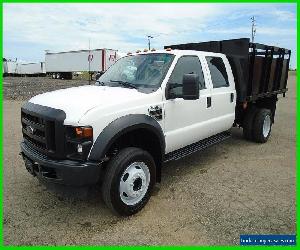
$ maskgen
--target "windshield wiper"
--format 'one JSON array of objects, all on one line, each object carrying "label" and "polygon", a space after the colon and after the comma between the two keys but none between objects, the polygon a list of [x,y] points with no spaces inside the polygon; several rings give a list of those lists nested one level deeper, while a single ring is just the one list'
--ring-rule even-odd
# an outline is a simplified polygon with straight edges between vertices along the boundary
[{"label": "windshield wiper", "polygon": [[126,81],[116,80],[109,80],[111,81],[109,82],[118,83],[126,87],[137,89],[138,87],[131,83]]}]

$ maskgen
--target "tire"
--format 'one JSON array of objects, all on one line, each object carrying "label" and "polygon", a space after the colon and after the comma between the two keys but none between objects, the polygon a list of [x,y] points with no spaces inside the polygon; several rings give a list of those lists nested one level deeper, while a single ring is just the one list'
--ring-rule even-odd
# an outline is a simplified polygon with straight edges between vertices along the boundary
[{"label": "tire", "polygon": [[246,115],[243,122],[243,135],[245,139],[249,140],[253,140],[253,129],[254,119],[257,113],[257,108],[253,106],[254,107],[250,107],[246,114]]},{"label": "tire", "polygon": [[141,149],[133,147],[130,147],[123,149],[115,156],[111,159],[107,166],[102,187],[102,192],[103,200],[110,209],[116,213],[123,216],[130,216],[140,211],[146,204],[150,198],[152,190],[156,181],[156,167],[152,156],[147,152]]},{"label": "tire", "polygon": [[254,141],[259,143],[263,143],[267,142],[268,138],[270,137],[272,125],[272,114],[270,110],[268,109],[259,109],[257,113],[254,120],[253,129],[253,139]]}]

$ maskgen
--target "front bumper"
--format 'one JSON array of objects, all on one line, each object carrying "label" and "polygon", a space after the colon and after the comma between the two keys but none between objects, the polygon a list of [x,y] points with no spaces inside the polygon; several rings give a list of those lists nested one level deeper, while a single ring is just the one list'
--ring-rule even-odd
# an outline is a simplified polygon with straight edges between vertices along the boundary
[{"label": "front bumper", "polygon": [[101,172],[101,164],[87,161],[83,162],[68,160],[53,160],[46,156],[41,154],[29,146],[22,142],[20,146],[21,146],[21,154],[25,163],[26,168],[33,176],[37,176],[41,180],[47,182],[55,183],[70,186],[78,186],[76,187],[93,185],[98,182]]}]

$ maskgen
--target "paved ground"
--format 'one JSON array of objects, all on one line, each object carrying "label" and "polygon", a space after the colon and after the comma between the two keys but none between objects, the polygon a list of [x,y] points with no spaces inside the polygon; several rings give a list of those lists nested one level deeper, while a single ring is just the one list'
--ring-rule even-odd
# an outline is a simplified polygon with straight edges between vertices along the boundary
[{"label": "paved ground", "polygon": [[279,98],[276,120],[269,143],[259,144],[248,142],[242,139],[241,130],[233,129],[233,138],[205,151],[166,165],[163,169],[162,183],[156,189],[153,196],[143,211],[129,218],[122,218],[112,215],[102,202],[99,192],[94,189],[89,200],[67,200],[50,193],[26,172],[24,165],[18,154],[21,137],[20,122],[20,107],[23,102],[8,100],[4,102],[4,239],[5,245],[109,245],[146,245],[150,244],[179,245],[234,245],[239,244],[239,234],[290,234],[295,233],[295,109],[296,102],[295,84],[295,75],[290,75],[287,98]]}]

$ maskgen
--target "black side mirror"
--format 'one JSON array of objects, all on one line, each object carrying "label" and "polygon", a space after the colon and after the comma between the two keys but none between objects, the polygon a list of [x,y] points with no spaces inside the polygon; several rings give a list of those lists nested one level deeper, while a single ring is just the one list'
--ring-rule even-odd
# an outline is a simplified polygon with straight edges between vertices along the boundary
[{"label": "black side mirror", "polygon": [[182,89],[182,84],[172,83],[167,83],[165,91],[165,95],[167,100],[169,99],[182,98],[182,95],[179,95],[181,96],[175,94],[173,91],[174,87],[175,88],[181,87]]},{"label": "black side mirror", "polygon": [[184,74],[183,77],[183,99],[186,100],[194,100],[199,99],[199,76],[196,74]]}]

